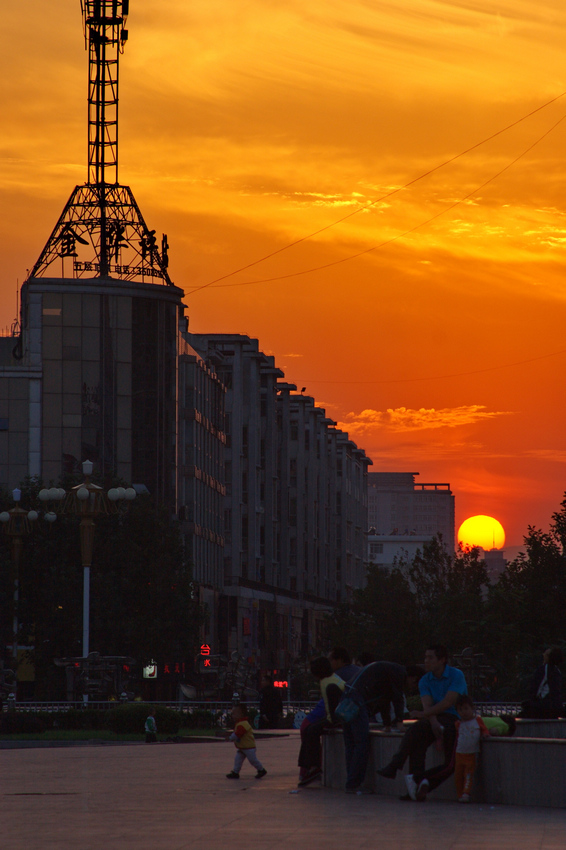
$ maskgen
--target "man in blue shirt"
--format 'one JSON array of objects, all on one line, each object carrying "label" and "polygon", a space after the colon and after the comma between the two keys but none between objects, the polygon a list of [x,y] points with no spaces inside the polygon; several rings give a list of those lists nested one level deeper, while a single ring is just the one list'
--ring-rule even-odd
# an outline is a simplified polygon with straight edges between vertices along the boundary
[{"label": "man in blue shirt", "polygon": [[[449,768],[456,737],[455,724],[458,718],[455,706],[456,701],[460,695],[467,694],[467,686],[462,671],[447,664],[448,654],[446,647],[439,645],[432,645],[425,652],[424,664],[426,672],[419,682],[419,691],[421,696],[422,710],[410,712],[410,716],[418,721],[409,727],[402,740],[398,751],[388,765],[376,772],[386,778],[395,778],[397,771],[402,769],[408,757],[410,774],[419,779],[419,785],[425,778],[429,781],[426,790],[431,790],[447,777],[449,773],[437,782],[425,777],[426,750],[434,742],[439,749],[444,749],[445,757],[444,770]],[[425,783],[419,796],[424,799]]]}]

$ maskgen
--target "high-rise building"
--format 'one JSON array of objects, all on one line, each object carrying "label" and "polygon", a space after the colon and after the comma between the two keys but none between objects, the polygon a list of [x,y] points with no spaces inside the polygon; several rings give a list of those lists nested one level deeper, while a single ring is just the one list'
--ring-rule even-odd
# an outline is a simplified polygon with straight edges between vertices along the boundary
[{"label": "high-rise building", "polygon": [[[118,62],[127,39],[126,22],[128,2],[120,0],[85,0],[82,6],[89,57],[87,183],[76,186],[22,289],[19,335],[2,374],[13,384],[6,413],[9,444],[19,444],[17,458],[9,454],[2,481],[14,487],[23,472],[54,482],[65,472],[80,471],[80,462],[88,457],[103,476],[117,475],[130,482],[144,484],[158,501],[176,510],[178,328],[183,319],[182,290],[173,285],[168,274],[168,247],[166,235],[158,246],[155,231],[148,228],[130,188],[118,182]],[[20,451],[26,441],[27,457]]]}]

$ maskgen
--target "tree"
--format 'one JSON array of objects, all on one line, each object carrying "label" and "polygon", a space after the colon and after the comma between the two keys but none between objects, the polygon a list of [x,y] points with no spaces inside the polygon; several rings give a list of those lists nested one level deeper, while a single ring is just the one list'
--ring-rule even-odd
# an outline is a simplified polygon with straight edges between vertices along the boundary
[{"label": "tree", "polygon": [[500,660],[500,666],[504,672],[503,681],[510,689],[517,688],[518,683],[529,678],[535,664],[539,664],[542,651],[549,645],[563,643],[566,636],[564,625],[564,613],[566,606],[566,498],[562,501],[560,511],[554,512],[548,533],[531,525],[524,539],[525,551],[508,564],[497,585],[491,590],[488,608],[489,631],[487,638],[490,654]]},{"label": "tree", "polygon": [[[405,663],[415,663],[415,647],[418,643],[418,622],[415,600],[407,580],[399,569],[389,570],[372,564],[368,569],[366,588],[354,591],[352,603],[338,606],[329,619],[329,636],[332,643],[347,646],[355,656],[363,651],[371,653],[378,660],[389,660]],[[422,653],[419,649],[419,658]]]},{"label": "tree", "polygon": [[455,555],[448,552],[443,544],[441,535],[437,535],[420,550],[406,565],[415,596],[421,632],[425,642],[446,644],[453,653],[467,646],[481,646],[485,624],[484,619],[484,602],[486,589],[489,582],[484,562],[480,559],[477,549],[461,550]]}]

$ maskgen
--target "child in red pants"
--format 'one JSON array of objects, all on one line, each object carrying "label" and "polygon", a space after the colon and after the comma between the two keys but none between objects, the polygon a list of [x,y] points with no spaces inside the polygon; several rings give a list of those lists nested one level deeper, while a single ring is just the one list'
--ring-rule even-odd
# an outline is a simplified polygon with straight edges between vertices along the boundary
[{"label": "child in red pants", "polygon": [[474,706],[470,697],[466,695],[461,695],[456,702],[455,706],[460,718],[456,723],[457,735],[455,750],[455,779],[457,794],[459,802],[466,803],[470,801],[470,794],[477,763],[477,757],[480,747],[480,739],[490,734],[481,717],[476,716]]}]

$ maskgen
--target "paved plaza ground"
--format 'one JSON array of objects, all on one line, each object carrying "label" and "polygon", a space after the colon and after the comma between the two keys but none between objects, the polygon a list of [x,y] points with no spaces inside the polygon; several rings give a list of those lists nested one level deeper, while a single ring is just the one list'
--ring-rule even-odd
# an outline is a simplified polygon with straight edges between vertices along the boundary
[{"label": "paved plaza ground", "polygon": [[246,850],[250,848],[313,850],[371,848],[390,850],[474,850],[485,847],[500,850],[566,850],[566,811],[558,809],[505,807],[435,802],[433,796],[424,805],[376,796],[357,797],[319,786],[308,787],[296,793],[298,736],[258,740],[258,754],[269,774],[259,781],[246,761],[240,780],[228,781],[224,776],[232,767],[234,748],[230,743],[132,745],[0,750],[2,790],[1,794],[0,847],[4,850],[66,850],[73,847],[82,850],[171,850]]}]

